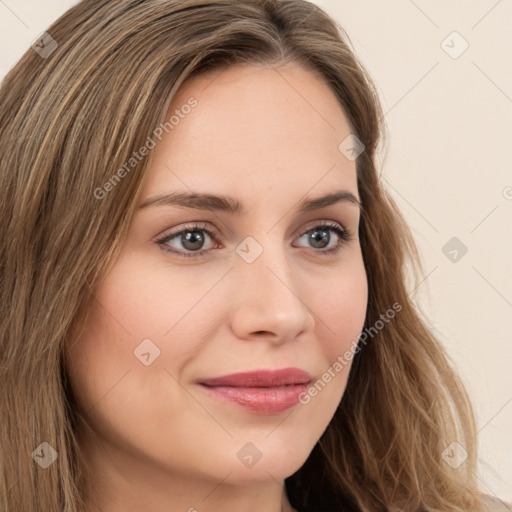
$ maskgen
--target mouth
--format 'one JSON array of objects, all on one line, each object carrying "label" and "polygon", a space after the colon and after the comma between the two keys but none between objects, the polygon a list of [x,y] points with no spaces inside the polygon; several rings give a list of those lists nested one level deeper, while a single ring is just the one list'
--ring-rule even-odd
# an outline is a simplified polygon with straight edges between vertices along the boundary
[{"label": "mouth", "polygon": [[199,384],[210,396],[232,403],[254,413],[267,415],[278,414],[298,404],[300,394],[306,391],[313,378],[308,373],[296,368],[287,368],[278,370],[262,370],[250,372],[244,372],[218,377],[201,380]]}]

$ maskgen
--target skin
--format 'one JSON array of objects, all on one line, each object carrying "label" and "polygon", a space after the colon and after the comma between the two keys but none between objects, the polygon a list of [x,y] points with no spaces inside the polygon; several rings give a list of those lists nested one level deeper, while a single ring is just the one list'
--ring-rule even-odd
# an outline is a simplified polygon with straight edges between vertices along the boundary
[{"label": "skin", "polygon": [[[355,163],[338,151],[338,145],[351,131],[346,117],[329,87],[315,74],[293,63],[277,68],[266,66],[239,66],[191,79],[183,85],[171,103],[170,114],[193,96],[199,104],[158,143],[138,204],[158,194],[189,191],[232,196],[245,205],[246,215],[168,205],[138,208],[113,269],[96,285],[88,316],[68,347],[67,366],[80,410],[92,428],[80,431],[80,443],[87,465],[84,482],[88,511],[119,512],[163,512],[292,511],[284,487],[284,480],[300,468],[329,423],[344,392],[351,364],[346,365],[308,404],[298,404],[282,413],[264,416],[207,395],[195,381],[242,371],[295,367],[308,371],[316,381],[357,339],[363,327],[367,301],[367,282],[358,235],[360,207],[345,201],[307,213],[298,212],[296,203],[305,198],[316,198],[343,188],[358,197]],[[166,247],[194,255],[186,258],[166,251],[155,240],[195,222],[215,231],[216,241],[205,235],[200,257],[177,235]],[[307,232],[320,225],[326,220],[350,231],[352,239],[345,242],[329,229],[324,246],[316,246]],[[146,367],[133,353],[144,339],[150,339],[160,350],[160,356]],[[250,235],[264,250],[251,264],[244,260],[234,249]],[[262,458],[248,469],[236,455],[248,441],[257,447]],[[334,246],[341,240],[340,252],[324,256],[321,248]]]}]

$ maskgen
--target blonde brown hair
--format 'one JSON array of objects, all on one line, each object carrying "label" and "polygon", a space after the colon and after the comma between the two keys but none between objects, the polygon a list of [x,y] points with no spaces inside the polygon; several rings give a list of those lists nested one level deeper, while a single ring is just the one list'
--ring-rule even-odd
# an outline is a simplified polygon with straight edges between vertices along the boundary
[{"label": "blonde brown hair", "polygon": [[[407,291],[408,267],[419,276],[422,263],[404,220],[379,179],[375,161],[385,126],[376,88],[352,50],[349,36],[323,10],[303,0],[121,0],[86,0],[69,10],[47,30],[58,45],[46,56],[30,48],[7,75],[0,90],[0,305],[2,312],[0,327],[1,372],[0,377],[0,492],[2,512],[81,511],[81,460],[76,437],[77,412],[64,365],[65,344],[78,313],[89,302],[97,280],[112,263],[129,225],[151,156],[144,159],[100,201],[93,192],[113,176],[164,120],[170,102],[183,81],[192,76],[238,64],[278,65],[297,62],[324,78],[340,102],[354,134],[366,145],[357,162],[358,186],[363,209],[360,225],[360,240],[370,289],[365,326],[372,327],[392,304],[399,303],[403,310],[376,335],[367,341],[355,357],[345,393],[333,419],[303,466],[285,481],[289,500],[299,511],[479,511],[482,501],[475,480],[477,458],[473,412],[465,391],[445,353]],[[43,470],[31,459],[31,452],[44,441],[58,451],[57,463]],[[455,440],[468,451],[468,459],[455,470],[444,461],[442,453]]]}]

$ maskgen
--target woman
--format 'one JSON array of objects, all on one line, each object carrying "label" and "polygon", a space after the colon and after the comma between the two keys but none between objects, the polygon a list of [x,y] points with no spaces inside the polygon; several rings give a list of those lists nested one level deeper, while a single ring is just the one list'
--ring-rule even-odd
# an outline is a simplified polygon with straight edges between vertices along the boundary
[{"label": "woman", "polygon": [[0,450],[2,511],[218,511],[313,512],[402,510],[407,511],[497,511],[500,504],[485,497],[476,486],[476,432],[471,404],[444,351],[422,319],[406,288],[406,264],[418,273],[420,263],[413,240],[397,208],[380,183],[374,161],[385,126],[374,85],[349,47],[349,38],[322,10],[305,1],[223,0],[81,1],[48,29],[5,78],[0,92],[1,202],[2,393]]}]

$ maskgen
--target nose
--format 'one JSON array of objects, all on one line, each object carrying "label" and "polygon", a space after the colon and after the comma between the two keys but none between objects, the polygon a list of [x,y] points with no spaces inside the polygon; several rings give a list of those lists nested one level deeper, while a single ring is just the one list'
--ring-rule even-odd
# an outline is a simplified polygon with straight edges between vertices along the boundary
[{"label": "nose", "polygon": [[241,258],[237,258],[233,275],[233,313],[231,323],[232,330],[241,339],[259,339],[264,338],[276,343],[282,343],[294,339],[303,333],[313,332],[315,324],[314,314],[308,306],[305,289],[299,287],[301,277],[298,270],[294,273],[293,269],[286,257],[284,248],[270,251],[267,247],[255,261],[248,263]]}]

